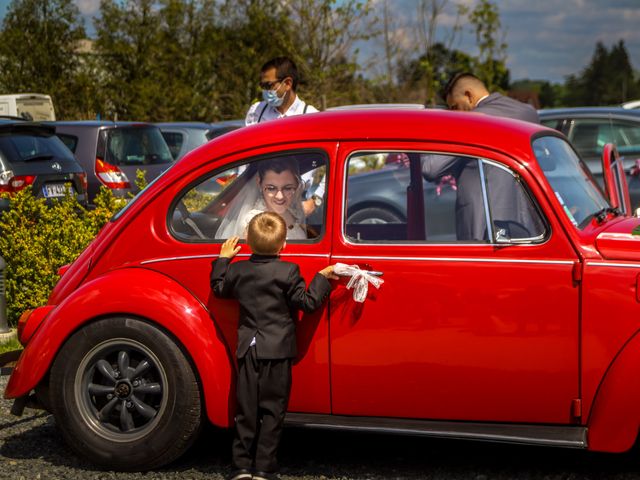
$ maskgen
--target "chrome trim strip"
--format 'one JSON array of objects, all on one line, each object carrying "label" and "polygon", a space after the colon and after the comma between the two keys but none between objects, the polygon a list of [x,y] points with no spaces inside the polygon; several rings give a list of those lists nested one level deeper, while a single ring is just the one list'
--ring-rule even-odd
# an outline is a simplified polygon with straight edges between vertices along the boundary
[{"label": "chrome trim strip", "polygon": [[[189,256],[171,257],[167,257],[143,261],[139,264],[144,265],[163,262],[170,261],[181,260],[202,259],[211,258],[211,259],[219,257],[219,254],[208,254],[204,255],[195,255]],[[321,254],[287,253],[283,253],[279,255],[282,257],[307,257],[328,258],[331,256],[328,254]],[[249,257],[252,255],[249,253],[241,253],[236,255],[238,257]]]},{"label": "chrome trim strip", "polygon": [[591,262],[587,261],[584,266],[600,266],[611,267],[634,268],[640,268],[640,263],[630,264],[623,263],[603,262],[595,261]]},{"label": "chrome trim strip", "polygon": [[143,265],[162,262],[168,261],[181,260],[186,260],[206,258],[214,258],[219,255],[213,254],[208,254],[206,255],[180,256],[181,257],[168,257],[143,261],[139,264]]},{"label": "chrome trim strip", "polygon": [[530,425],[466,422],[438,421],[380,417],[357,417],[315,414],[286,413],[285,424],[311,428],[356,431],[363,431],[385,433],[474,440],[494,442],[500,442],[567,447],[572,448],[587,448],[587,427],[576,426]]},{"label": "chrome trim strip", "polygon": [[482,263],[512,263],[517,264],[521,263],[528,264],[539,264],[562,265],[573,265],[574,261],[572,260],[545,260],[523,259],[500,259],[478,258],[462,258],[440,257],[397,257],[375,256],[359,256],[337,255],[333,255],[332,259],[359,260],[363,261],[368,260],[394,260],[427,261],[469,262]]},{"label": "chrome trim strip", "polygon": [[482,192],[483,204],[485,215],[485,219],[487,231],[488,235],[487,236],[492,242],[495,238],[493,230],[492,220],[489,209],[489,202],[487,189],[484,172],[484,161],[477,159]]}]

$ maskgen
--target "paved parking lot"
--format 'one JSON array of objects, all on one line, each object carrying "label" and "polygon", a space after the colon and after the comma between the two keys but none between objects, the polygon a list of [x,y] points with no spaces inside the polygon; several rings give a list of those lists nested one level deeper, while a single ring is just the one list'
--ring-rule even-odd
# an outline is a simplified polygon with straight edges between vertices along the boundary
[{"label": "paved parking lot", "polygon": [[[442,480],[465,479],[481,480],[500,479],[562,480],[573,479],[640,479],[640,450],[622,455],[595,454],[582,451],[429,439],[424,438],[291,429],[285,431],[281,452],[282,476],[284,480],[435,479]],[[176,479],[187,480],[222,479],[229,471],[229,433],[208,429],[184,458],[164,469],[142,474],[101,471],[75,454],[64,444],[51,416],[40,411],[27,410],[21,419],[10,415],[11,402],[0,399],[0,479],[71,479],[86,480],[119,479],[166,480]],[[7,377],[0,377],[0,387],[3,391]]]}]

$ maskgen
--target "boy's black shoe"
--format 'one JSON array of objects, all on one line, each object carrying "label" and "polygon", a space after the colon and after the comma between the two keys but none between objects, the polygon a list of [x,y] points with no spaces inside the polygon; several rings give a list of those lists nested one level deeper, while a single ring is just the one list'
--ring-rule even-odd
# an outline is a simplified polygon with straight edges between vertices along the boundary
[{"label": "boy's black shoe", "polygon": [[280,476],[276,473],[262,472],[258,471],[253,474],[253,480],[281,480]]},{"label": "boy's black shoe", "polygon": [[252,474],[250,470],[246,469],[237,469],[230,473],[226,478],[226,480],[251,480],[252,478]]}]

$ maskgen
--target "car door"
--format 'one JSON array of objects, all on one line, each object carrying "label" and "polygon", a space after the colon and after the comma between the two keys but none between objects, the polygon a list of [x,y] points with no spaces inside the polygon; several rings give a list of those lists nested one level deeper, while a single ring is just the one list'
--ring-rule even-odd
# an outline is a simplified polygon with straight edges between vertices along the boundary
[{"label": "car door", "polygon": [[[326,189],[322,203],[307,218],[308,239],[288,239],[280,258],[299,264],[301,275],[309,282],[316,272],[328,266],[331,240],[325,221],[331,217],[331,203],[325,201],[332,190],[330,162],[335,156],[335,143],[316,143],[290,147],[267,148],[257,152],[239,154],[208,165],[183,180],[184,184],[177,191],[168,210],[169,236],[160,243],[166,248],[166,256],[145,262],[145,267],[160,271],[186,287],[205,305],[214,321],[218,335],[228,347],[230,358],[235,358],[239,310],[236,300],[219,299],[213,296],[209,283],[212,261],[219,253],[221,244],[226,238],[219,233],[223,220],[229,212],[228,208],[236,197],[244,198],[243,185],[256,184],[256,171],[261,163],[279,159],[298,163],[301,174],[313,172],[326,175]],[[326,305],[314,313],[301,315],[297,324],[298,356],[294,361],[292,390],[288,410],[298,412],[330,413],[328,327],[328,309]],[[244,240],[240,242],[241,250],[235,261],[246,261],[251,253]]]},{"label": "car door", "polygon": [[[358,265],[362,269],[376,271],[385,282],[378,289],[370,285],[364,303],[355,302],[345,279],[332,292],[330,329],[332,413],[340,415],[510,422],[571,423],[571,401],[579,397],[578,370],[579,289],[571,278],[577,256],[538,188],[526,170],[507,157],[467,147],[393,142],[341,143],[336,183],[343,187],[336,200],[339,209],[334,219],[332,261]],[[349,208],[349,187],[361,173],[386,168],[384,159],[403,151],[412,162],[422,162],[427,155],[445,163],[454,155],[463,159],[476,181],[478,211],[486,215],[485,238],[475,238],[458,225],[463,174],[455,174],[459,183],[423,191],[426,208],[421,210],[422,197],[411,190],[422,181],[416,177],[406,184],[408,217],[405,223],[346,224]],[[506,181],[512,182],[512,207],[503,205]],[[455,221],[441,221],[454,215]],[[442,176],[433,180],[438,187]],[[457,198],[450,196],[455,187]]]}]

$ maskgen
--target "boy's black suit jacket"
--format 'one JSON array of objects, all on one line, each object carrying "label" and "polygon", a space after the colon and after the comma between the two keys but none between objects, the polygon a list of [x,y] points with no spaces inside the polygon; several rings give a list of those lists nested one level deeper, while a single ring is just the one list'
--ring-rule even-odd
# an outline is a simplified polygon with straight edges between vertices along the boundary
[{"label": "boy's black suit jacket", "polygon": [[330,293],[331,285],[327,278],[320,274],[315,275],[307,291],[304,279],[300,275],[298,265],[280,260],[278,256],[271,256],[252,254],[248,261],[241,261],[230,264],[230,258],[218,258],[212,262],[211,287],[217,297],[238,299],[240,306],[237,357],[242,358],[247,352],[254,337],[256,338],[256,354],[259,359],[275,359],[292,358],[297,355],[295,324],[298,309],[308,313],[318,309]]}]

